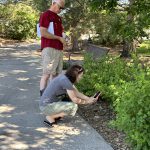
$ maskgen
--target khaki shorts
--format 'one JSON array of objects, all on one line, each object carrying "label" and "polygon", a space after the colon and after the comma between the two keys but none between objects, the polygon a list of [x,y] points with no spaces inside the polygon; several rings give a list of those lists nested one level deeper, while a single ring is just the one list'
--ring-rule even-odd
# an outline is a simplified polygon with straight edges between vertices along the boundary
[{"label": "khaki shorts", "polygon": [[52,48],[44,48],[42,51],[42,60],[43,70],[43,74],[51,74],[55,75],[56,74],[60,74],[62,72],[63,64],[63,52],[59,50]]},{"label": "khaki shorts", "polygon": [[53,115],[58,114],[62,112],[63,112],[68,116],[73,116],[75,115],[78,108],[78,105],[72,102],[55,102],[51,103],[44,107],[40,107],[40,111],[41,110],[43,114],[48,115]]}]

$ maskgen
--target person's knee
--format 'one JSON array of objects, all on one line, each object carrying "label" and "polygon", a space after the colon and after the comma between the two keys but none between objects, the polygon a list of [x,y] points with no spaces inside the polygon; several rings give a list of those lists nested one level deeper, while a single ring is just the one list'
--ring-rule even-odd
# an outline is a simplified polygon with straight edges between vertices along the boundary
[{"label": "person's knee", "polygon": [[76,112],[78,108],[78,105],[74,103],[74,108]]},{"label": "person's knee", "polygon": [[74,116],[75,116],[76,112],[77,112],[78,106],[77,104],[73,103],[72,106],[71,114],[69,115]]}]

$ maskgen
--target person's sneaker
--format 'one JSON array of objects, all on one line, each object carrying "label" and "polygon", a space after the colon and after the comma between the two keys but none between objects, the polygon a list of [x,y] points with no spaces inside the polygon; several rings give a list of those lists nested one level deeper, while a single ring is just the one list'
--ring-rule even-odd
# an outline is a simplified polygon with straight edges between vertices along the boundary
[{"label": "person's sneaker", "polygon": [[54,120],[57,122],[62,121],[64,119],[61,117],[59,117]]},{"label": "person's sneaker", "polygon": [[43,94],[45,89],[41,89],[43,90],[40,90],[40,98]]},{"label": "person's sneaker", "polygon": [[43,123],[48,126],[51,127],[56,124],[58,123],[54,122],[50,123],[50,122],[46,120],[45,119]]}]

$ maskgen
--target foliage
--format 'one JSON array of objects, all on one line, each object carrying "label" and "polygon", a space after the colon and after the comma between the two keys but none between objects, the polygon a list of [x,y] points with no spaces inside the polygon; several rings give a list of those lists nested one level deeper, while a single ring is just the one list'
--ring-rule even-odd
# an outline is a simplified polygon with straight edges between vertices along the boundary
[{"label": "foliage", "polygon": [[108,9],[111,11],[115,11],[114,10],[117,5],[117,2],[120,0],[108,0],[110,1],[106,0],[101,0],[103,1],[97,0],[92,0],[91,2],[92,10],[93,8],[96,12],[97,9],[105,10]]},{"label": "foliage", "polygon": [[40,12],[42,12],[46,10],[50,7],[51,0],[29,0],[31,1],[30,4],[34,7],[32,8],[36,8],[34,9]]},{"label": "foliage", "polygon": [[135,49],[134,45],[134,41],[142,37],[146,37],[148,38],[149,36],[145,29],[149,29],[150,21],[150,5],[149,0],[138,1],[134,0],[129,0],[128,2],[124,3],[122,1],[116,0],[111,0],[109,1],[105,0],[101,1],[97,0],[92,0],[91,2],[92,10],[98,12],[100,9],[105,10],[109,13],[119,12],[125,15],[126,17],[122,24],[119,28],[120,31],[119,32],[122,38],[122,42],[124,43],[124,46],[122,54],[123,57],[127,57],[130,56],[129,53],[129,51],[134,51]]},{"label": "foliage", "polygon": [[120,13],[123,12],[126,14],[126,20],[121,28],[122,28],[122,36],[128,40],[135,39],[138,37],[143,37],[148,35],[144,32],[145,27],[146,28],[149,28],[150,20],[150,15],[149,8],[150,10],[150,5],[148,0],[139,1],[133,0],[129,0],[128,3],[122,4],[121,3],[119,0],[113,0],[109,1],[105,0],[101,1],[97,0],[93,0],[92,2],[91,0],[91,5],[94,11],[98,11],[99,9],[106,10],[110,13],[119,11]]},{"label": "foliage", "polygon": [[[131,78],[131,77],[128,72],[129,72],[129,68],[127,67],[126,66],[127,62],[124,61],[119,58],[113,58],[108,56],[100,59],[95,62],[90,55],[86,55],[84,59],[84,66],[86,71],[80,87],[83,88],[82,90],[89,95],[96,91],[101,91],[102,93],[103,98],[113,101],[116,99],[117,88],[124,82],[132,79]],[[87,84],[86,88],[83,87],[86,87],[82,85]]]},{"label": "foliage", "polygon": [[149,138],[150,140],[150,133],[148,132],[150,129],[150,107],[149,103],[150,97],[150,68],[147,67],[143,68],[138,58],[134,56],[132,60],[123,60],[119,58],[114,58],[110,57],[102,58],[98,60],[94,61],[90,55],[85,56],[85,61],[84,65],[85,71],[84,77],[81,82],[78,86],[82,91],[88,95],[92,95],[97,91],[101,91],[103,99],[111,101],[115,109],[116,113],[116,120],[112,123],[126,133],[128,141],[130,142],[135,150],[148,150],[150,147]]},{"label": "foliage", "polygon": [[148,54],[150,54],[150,41],[148,40],[146,41],[145,41],[142,43],[141,43],[139,48],[137,48],[137,53]]},{"label": "foliage", "polygon": [[[96,37],[95,35],[93,38],[94,43],[99,44],[106,45],[106,46],[110,45],[114,46],[113,45],[123,42],[122,41],[121,27],[125,19],[125,15],[120,13],[115,13],[109,14],[104,11],[99,13],[92,13],[91,12],[91,16],[92,20],[91,26],[94,26],[93,30],[93,34],[95,30]],[[92,15],[92,14],[93,14],[93,18]],[[96,20],[98,19],[99,21]],[[91,29],[92,31],[92,28]]]},{"label": "foliage", "polygon": [[125,132],[127,134],[127,138],[129,142],[133,144],[134,149],[139,150],[149,150],[150,146],[150,140],[149,142],[150,136],[150,109],[150,104],[149,106],[150,98],[150,70],[146,73],[142,71],[138,73],[140,74],[136,74],[135,80],[131,82],[127,82],[119,88],[118,93],[118,97],[115,102],[115,108],[116,112],[117,112],[115,125]]},{"label": "foliage", "polygon": [[0,5],[0,31],[1,37],[3,33],[4,35],[4,29],[5,31],[4,27],[5,29],[5,24],[7,21],[8,19],[9,21],[11,14],[12,16],[13,9],[11,6],[10,8],[3,6],[5,5]]},{"label": "foliage", "polygon": [[67,70],[68,69],[70,65],[68,61],[63,61],[63,70]]},{"label": "foliage", "polygon": [[[71,0],[67,0],[66,3],[66,8],[62,15],[63,15],[63,23],[65,30],[65,31],[69,30],[71,34],[72,44],[73,42],[73,46],[77,47],[79,38],[85,31],[88,32],[88,29],[87,31],[85,20],[86,22],[86,16],[88,16],[88,8],[89,0],[83,0],[82,2],[78,1]],[[80,9],[80,14],[79,12]]]},{"label": "foliage", "polygon": [[11,12],[11,16],[8,15],[7,17],[9,17],[9,20],[6,20],[5,24],[4,25],[5,28],[4,29],[5,31],[4,32],[7,37],[14,39],[20,40],[25,39],[29,37],[34,38],[36,34],[35,30],[37,17],[36,12],[32,9],[33,8],[24,4],[17,4],[15,5],[9,5],[6,7],[8,11],[12,10]]}]

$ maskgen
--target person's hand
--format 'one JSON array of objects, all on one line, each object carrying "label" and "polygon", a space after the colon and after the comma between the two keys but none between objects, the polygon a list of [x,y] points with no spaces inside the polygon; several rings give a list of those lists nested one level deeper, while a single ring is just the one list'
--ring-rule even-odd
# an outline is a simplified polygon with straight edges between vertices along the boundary
[{"label": "person's hand", "polygon": [[59,40],[63,45],[63,47],[66,47],[67,43],[66,45],[66,40],[62,37],[60,37]]},{"label": "person's hand", "polygon": [[96,102],[97,102],[98,98],[99,97],[93,98],[95,97],[90,97],[88,101],[88,104],[92,104]]}]

